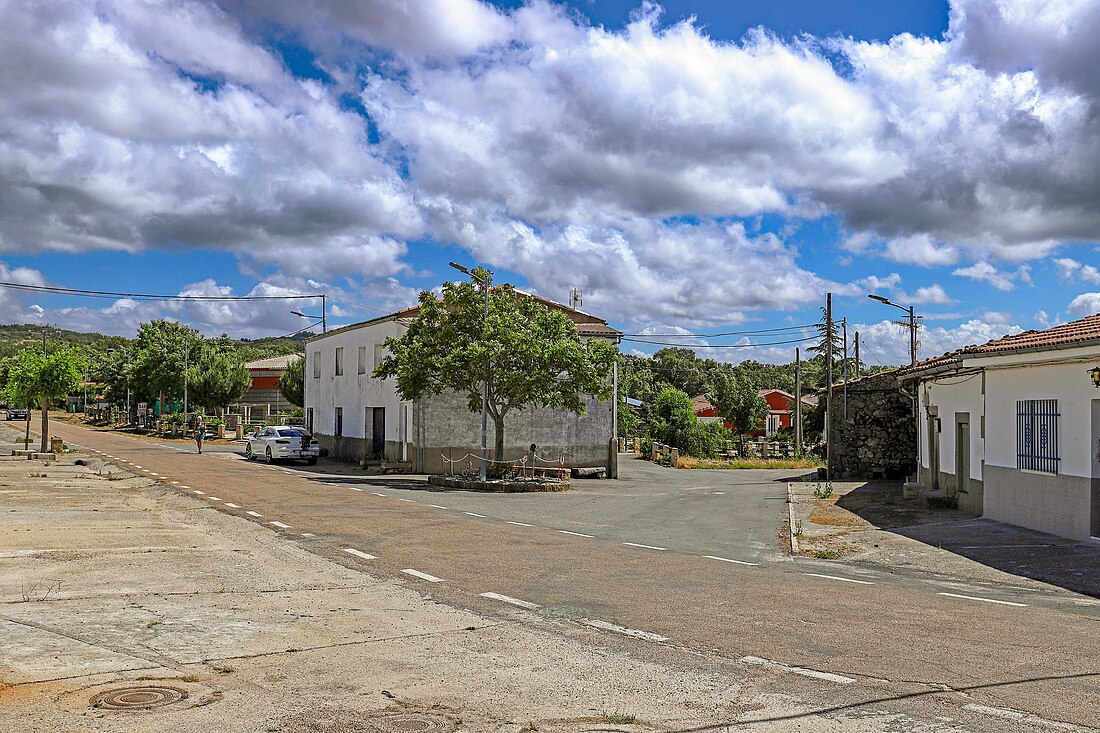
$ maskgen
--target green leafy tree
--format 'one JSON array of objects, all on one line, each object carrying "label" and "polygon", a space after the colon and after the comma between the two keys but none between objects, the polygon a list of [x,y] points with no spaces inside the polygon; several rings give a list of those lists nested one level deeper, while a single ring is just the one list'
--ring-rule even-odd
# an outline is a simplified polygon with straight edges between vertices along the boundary
[{"label": "green leafy tree", "polygon": [[[9,403],[30,408],[38,406],[41,412],[41,452],[47,452],[49,439],[48,416],[50,401],[63,398],[76,391],[82,382],[86,361],[84,355],[76,349],[60,348],[46,356],[36,348],[25,348],[14,356],[9,365],[8,377],[4,391]],[[28,413],[25,442],[29,443],[30,418]]]},{"label": "green leafy tree", "polygon": [[716,377],[710,399],[724,419],[734,425],[735,432],[742,437],[757,428],[770,411],[766,402],[759,394],[758,390],[751,382],[732,373],[722,373]]},{"label": "green leafy tree", "polygon": [[183,397],[185,366],[193,355],[197,358],[202,340],[198,332],[181,324],[161,319],[140,325],[131,364],[129,368],[134,395],[141,401],[160,400],[162,412],[165,407],[165,399],[178,399]]},{"label": "green leafy tree", "polygon": [[648,414],[650,428],[656,441],[682,449],[686,444],[688,434],[697,423],[697,418],[691,398],[685,392],[674,387],[666,387],[659,392],[652,402]]},{"label": "green leafy tree", "polygon": [[217,341],[205,343],[198,351],[197,358],[193,358],[188,371],[188,390],[191,404],[198,404],[207,409],[214,408],[220,418],[223,414],[226,406],[243,395],[251,384],[251,375],[238,354],[233,349],[227,349]]},{"label": "green leafy tree", "polygon": [[305,359],[299,358],[289,362],[286,369],[280,377],[278,383],[278,387],[281,393],[290,403],[299,407],[304,407],[304,381]]},{"label": "green leafy tree", "polygon": [[[584,396],[588,394],[605,401],[612,396],[608,378],[618,353],[615,346],[603,340],[581,341],[574,324],[559,310],[551,309],[507,286],[490,289],[488,317],[483,314],[484,292],[470,282],[444,283],[442,298],[429,291],[421,292],[419,314],[402,337],[385,340],[389,353],[373,372],[377,378],[396,378],[398,392],[406,400],[453,391],[465,396],[471,413],[481,411],[483,385],[488,385],[487,413],[495,425],[495,456],[504,456],[505,418],[510,412],[532,406],[560,408],[582,415],[586,412]],[[480,268],[473,273],[476,279],[490,284],[488,271]]]}]

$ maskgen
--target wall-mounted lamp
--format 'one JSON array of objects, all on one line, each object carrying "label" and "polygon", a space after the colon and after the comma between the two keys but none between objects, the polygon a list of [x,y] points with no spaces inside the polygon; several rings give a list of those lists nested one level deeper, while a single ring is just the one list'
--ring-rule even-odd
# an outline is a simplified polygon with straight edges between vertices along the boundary
[{"label": "wall-mounted lamp", "polygon": [[1098,366],[1089,371],[1094,387],[1100,388],[1100,366]]}]

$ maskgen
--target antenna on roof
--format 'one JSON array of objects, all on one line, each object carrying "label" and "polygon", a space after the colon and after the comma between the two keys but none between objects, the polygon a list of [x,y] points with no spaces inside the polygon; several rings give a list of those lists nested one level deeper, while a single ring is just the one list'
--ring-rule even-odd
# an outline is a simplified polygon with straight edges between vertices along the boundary
[{"label": "antenna on roof", "polygon": [[582,305],[582,294],[580,290],[576,288],[572,288],[570,291],[570,305],[571,309],[576,310]]}]

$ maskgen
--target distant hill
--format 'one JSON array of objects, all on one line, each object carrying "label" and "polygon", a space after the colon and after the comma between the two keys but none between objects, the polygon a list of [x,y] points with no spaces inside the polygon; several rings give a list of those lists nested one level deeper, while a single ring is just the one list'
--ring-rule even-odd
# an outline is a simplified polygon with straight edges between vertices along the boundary
[{"label": "distant hill", "polygon": [[[302,341],[314,334],[305,333],[291,338],[266,338],[253,340],[245,339],[232,341],[245,362],[259,359],[303,352]],[[47,343],[52,345],[61,343],[100,352],[115,348],[124,348],[133,340],[118,336],[108,336],[98,333],[86,333],[51,327],[46,328]],[[0,325],[0,358],[10,357],[26,346],[41,346],[43,330],[41,326],[30,324]]]}]

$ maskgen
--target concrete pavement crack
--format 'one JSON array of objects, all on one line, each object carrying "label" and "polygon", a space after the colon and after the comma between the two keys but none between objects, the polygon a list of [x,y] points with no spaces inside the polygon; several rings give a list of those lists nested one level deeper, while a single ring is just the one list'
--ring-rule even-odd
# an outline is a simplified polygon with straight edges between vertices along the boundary
[{"label": "concrete pavement crack", "polygon": [[0,616],[1,619],[14,624],[42,631],[92,647],[106,650],[124,656],[140,659],[165,668],[175,669],[180,663],[157,654],[148,652],[144,653],[134,649],[127,649],[93,641],[76,634],[68,632],[50,625],[6,616]]}]

